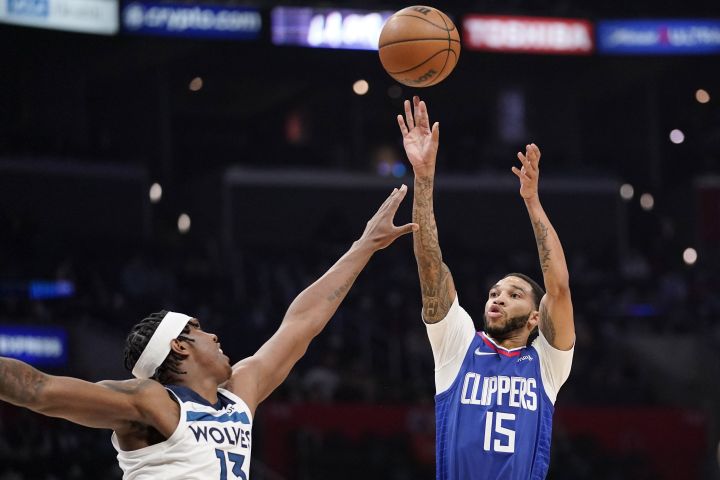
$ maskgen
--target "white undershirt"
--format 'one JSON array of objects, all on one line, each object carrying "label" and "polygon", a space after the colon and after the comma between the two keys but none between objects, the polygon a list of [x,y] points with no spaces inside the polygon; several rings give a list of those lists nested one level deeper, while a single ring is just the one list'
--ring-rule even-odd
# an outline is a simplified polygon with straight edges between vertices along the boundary
[{"label": "white undershirt", "polygon": [[[476,334],[475,328],[472,320],[468,313],[459,305],[457,294],[452,305],[445,318],[437,323],[430,324],[426,323],[427,332],[432,348],[435,364],[435,373],[436,395],[446,391],[453,383],[459,372],[468,349]],[[568,351],[559,350],[550,345],[541,332],[531,345],[537,350],[540,360],[542,381],[547,395],[554,404],[560,387],[564,384],[570,373],[575,345]]]}]

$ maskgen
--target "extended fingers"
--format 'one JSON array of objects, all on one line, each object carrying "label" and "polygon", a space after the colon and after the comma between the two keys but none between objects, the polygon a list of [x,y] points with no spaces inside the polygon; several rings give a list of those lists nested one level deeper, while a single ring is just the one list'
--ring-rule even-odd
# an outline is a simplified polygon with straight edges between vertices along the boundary
[{"label": "extended fingers", "polygon": [[520,161],[523,167],[526,171],[530,169],[531,167],[530,162],[527,157],[527,156],[521,153],[522,152],[517,152],[517,157]]},{"label": "extended fingers", "polygon": [[536,144],[532,143],[533,144],[526,145],[526,155],[531,164],[533,168],[537,168],[540,158],[540,151]]},{"label": "extended fingers", "polygon": [[522,181],[524,180],[529,182],[530,181],[531,181],[530,177],[526,174],[526,172],[521,170],[514,166],[512,167],[511,168],[512,172]]},{"label": "extended fingers", "polygon": [[409,131],[405,123],[405,121],[402,115],[397,115],[397,119],[402,135],[405,136],[409,133]]},{"label": "extended fingers", "polygon": [[405,100],[404,103],[405,116],[408,130],[412,130],[415,126],[412,109],[411,110],[411,105],[409,100]]}]

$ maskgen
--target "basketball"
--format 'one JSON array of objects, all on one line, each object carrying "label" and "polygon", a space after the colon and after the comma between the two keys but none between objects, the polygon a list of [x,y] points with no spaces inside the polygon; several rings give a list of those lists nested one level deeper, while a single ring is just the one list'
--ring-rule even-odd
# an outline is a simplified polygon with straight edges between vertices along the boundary
[{"label": "basketball", "polygon": [[432,7],[424,6],[412,6],[401,10],[392,15],[384,25],[379,38],[379,54],[382,65],[388,74],[401,84],[414,87],[426,87],[438,84],[448,76],[456,66],[461,49],[459,33],[454,24],[446,14]]}]

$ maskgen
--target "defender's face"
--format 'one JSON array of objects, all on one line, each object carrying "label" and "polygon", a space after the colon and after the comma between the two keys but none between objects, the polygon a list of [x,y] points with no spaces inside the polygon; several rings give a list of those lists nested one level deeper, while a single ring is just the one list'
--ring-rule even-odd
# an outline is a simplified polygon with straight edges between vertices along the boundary
[{"label": "defender's face", "polygon": [[535,308],[534,300],[531,286],[528,282],[518,277],[510,276],[500,280],[490,289],[485,307],[485,317],[486,325],[489,330],[501,330],[513,319],[529,315]]},{"label": "defender's face", "polygon": [[197,320],[193,319],[190,323],[191,329],[188,337],[195,341],[190,343],[194,360],[207,369],[223,381],[229,379],[232,373],[232,368],[230,364],[229,357],[223,353],[218,337],[214,334],[203,330]]}]

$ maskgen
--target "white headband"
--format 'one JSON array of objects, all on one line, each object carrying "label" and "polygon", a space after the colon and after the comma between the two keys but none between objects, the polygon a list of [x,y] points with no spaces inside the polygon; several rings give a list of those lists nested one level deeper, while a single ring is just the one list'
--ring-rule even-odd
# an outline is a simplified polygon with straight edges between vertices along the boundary
[{"label": "white headband", "polygon": [[170,352],[171,348],[171,341],[179,336],[187,324],[193,318],[183,314],[174,312],[168,312],[162,320],[134,366],[132,373],[136,378],[146,379],[151,377],[155,374],[155,370],[162,364]]}]

